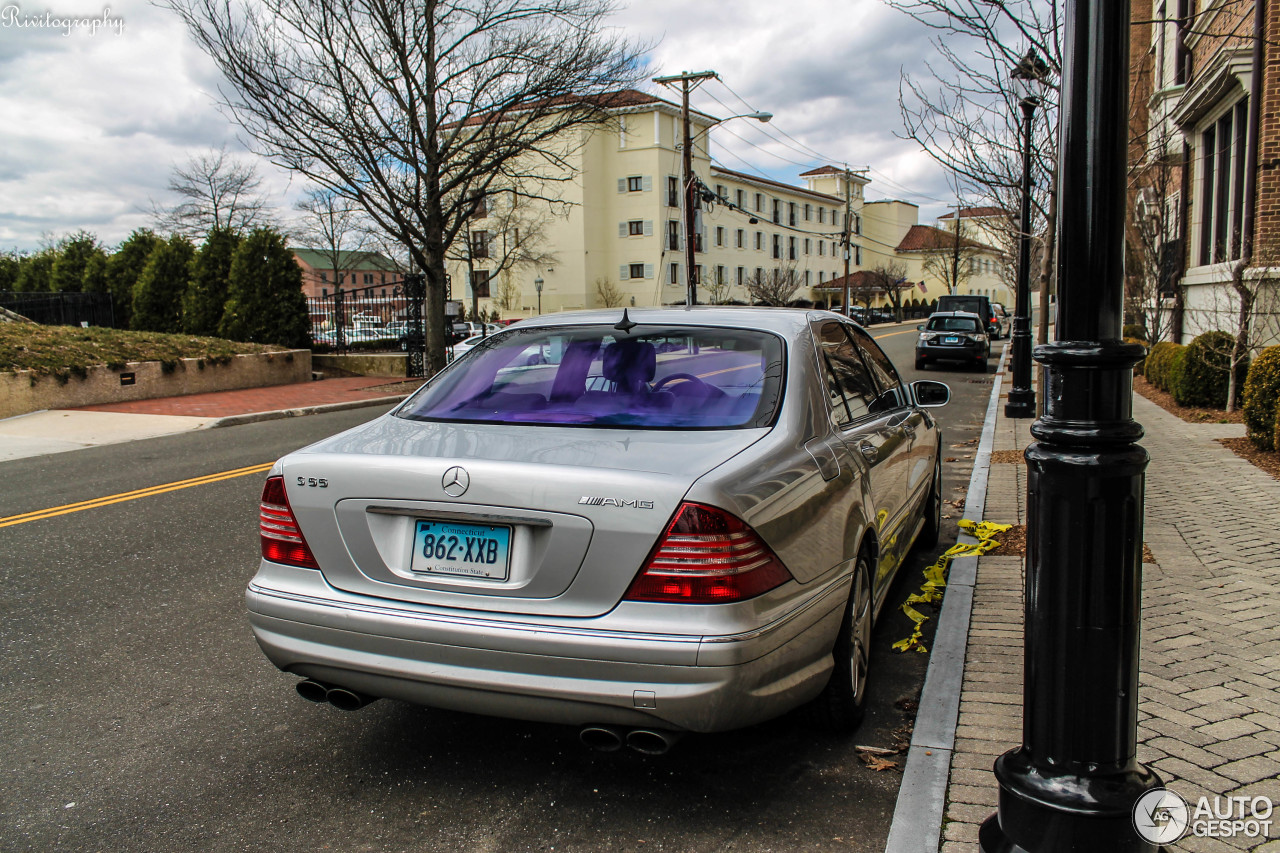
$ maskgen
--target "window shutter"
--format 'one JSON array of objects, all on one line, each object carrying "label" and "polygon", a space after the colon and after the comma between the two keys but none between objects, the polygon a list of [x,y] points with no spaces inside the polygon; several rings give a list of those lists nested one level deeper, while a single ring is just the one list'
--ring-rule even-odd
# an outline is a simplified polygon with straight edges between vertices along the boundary
[{"label": "window shutter", "polygon": [[652,264],[644,264],[644,274],[646,279],[650,279],[653,278],[654,270]]},{"label": "window shutter", "polygon": [[620,271],[619,276],[620,280],[627,280],[629,277],[629,266],[625,264],[620,266]]},{"label": "window shutter", "polygon": [[645,220],[643,228],[644,236],[652,236],[653,232],[653,220]]},{"label": "window shutter", "polygon": [[619,223],[619,236],[624,237],[628,236],[628,223],[624,221]]},{"label": "window shutter", "polygon": [[652,190],[652,176],[643,176],[643,191],[647,192]]},{"label": "window shutter", "polygon": [[627,190],[627,183],[625,178],[618,178],[618,187],[617,191],[620,193],[625,193]]}]

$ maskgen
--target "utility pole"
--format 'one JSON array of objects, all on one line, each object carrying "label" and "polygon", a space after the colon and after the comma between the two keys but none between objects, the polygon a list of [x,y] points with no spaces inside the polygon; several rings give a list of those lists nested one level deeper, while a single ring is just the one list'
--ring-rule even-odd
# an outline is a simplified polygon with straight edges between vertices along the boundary
[{"label": "utility pole", "polygon": [[682,196],[686,267],[686,308],[691,307],[697,303],[696,246],[696,232],[695,211],[697,203],[697,181],[692,169],[692,142],[690,120],[689,94],[707,79],[718,79],[717,72],[708,70],[701,72],[684,72],[680,74],[654,78],[654,82],[668,86],[679,82],[682,94],[682,136],[683,192]]},{"label": "utility pole", "polygon": [[950,292],[951,295],[956,295],[958,291],[959,277],[961,226],[961,206],[959,201],[956,206],[956,212],[952,266],[952,274]]},{"label": "utility pole", "polygon": [[850,296],[851,226],[852,221],[851,210],[851,189],[850,172],[846,163],[844,172],[845,208],[842,243],[844,248],[844,280],[843,308],[846,317],[851,317],[850,310]]}]

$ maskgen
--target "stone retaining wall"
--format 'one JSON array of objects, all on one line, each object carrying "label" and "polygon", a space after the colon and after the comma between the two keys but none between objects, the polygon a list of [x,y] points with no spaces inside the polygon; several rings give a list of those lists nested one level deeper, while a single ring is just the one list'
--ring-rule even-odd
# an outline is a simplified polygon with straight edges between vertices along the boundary
[{"label": "stone retaining wall", "polygon": [[89,368],[84,378],[72,376],[64,383],[55,377],[24,370],[13,373],[0,373],[0,418],[46,409],[55,409],[303,382],[311,380],[311,354],[308,349],[237,355],[229,363],[217,364],[206,359],[181,359],[168,371],[161,362],[131,362],[118,370],[102,366]]}]

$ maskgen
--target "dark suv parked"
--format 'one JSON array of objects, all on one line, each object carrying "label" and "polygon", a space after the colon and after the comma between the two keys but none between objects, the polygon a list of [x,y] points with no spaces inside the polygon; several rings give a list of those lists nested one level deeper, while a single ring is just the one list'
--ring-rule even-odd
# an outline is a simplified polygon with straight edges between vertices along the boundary
[{"label": "dark suv parked", "polygon": [[958,311],[973,313],[983,318],[987,333],[992,339],[997,340],[1002,336],[1002,326],[1001,319],[997,314],[988,296],[972,295],[946,295],[939,297],[936,312],[954,312]]}]

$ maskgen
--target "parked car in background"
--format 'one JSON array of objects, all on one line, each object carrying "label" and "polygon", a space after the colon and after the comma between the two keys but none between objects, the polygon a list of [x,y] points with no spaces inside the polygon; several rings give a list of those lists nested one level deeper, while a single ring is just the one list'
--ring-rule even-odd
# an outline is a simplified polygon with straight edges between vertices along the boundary
[{"label": "parked car in background", "polygon": [[945,361],[961,362],[985,371],[990,354],[990,342],[981,317],[972,313],[958,312],[938,312],[931,315],[926,323],[917,327],[919,333],[915,348],[915,368],[923,371],[928,365]]},{"label": "parked car in background", "polygon": [[999,326],[999,332],[995,339],[1011,337],[1012,315],[1001,302],[992,302],[992,307],[997,319]]},{"label": "parked car in background", "polygon": [[978,295],[968,294],[964,295],[946,295],[939,297],[935,313],[961,311],[975,314],[983,319],[984,328],[991,339],[999,339],[1001,335],[1001,325],[989,297]]},{"label": "parked car in background", "polygon": [[574,312],[521,321],[451,364],[391,413],[279,459],[267,478],[260,505],[261,561],[246,595],[251,625],[261,649],[278,668],[301,677],[297,691],[307,699],[353,710],[380,696],[474,713],[574,725],[590,747],[663,753],[679,733],[731,730],[767,720],[806,703],[819,722],[847,732],[859,725],[865,705],[872,624],[912,543],[935,545],[941,521],[940,429],[927,407],[946,404],[950,390],[935,381],[906,382],[864,329],[829,311],[711,307],[697,311],[653,309]]}]

